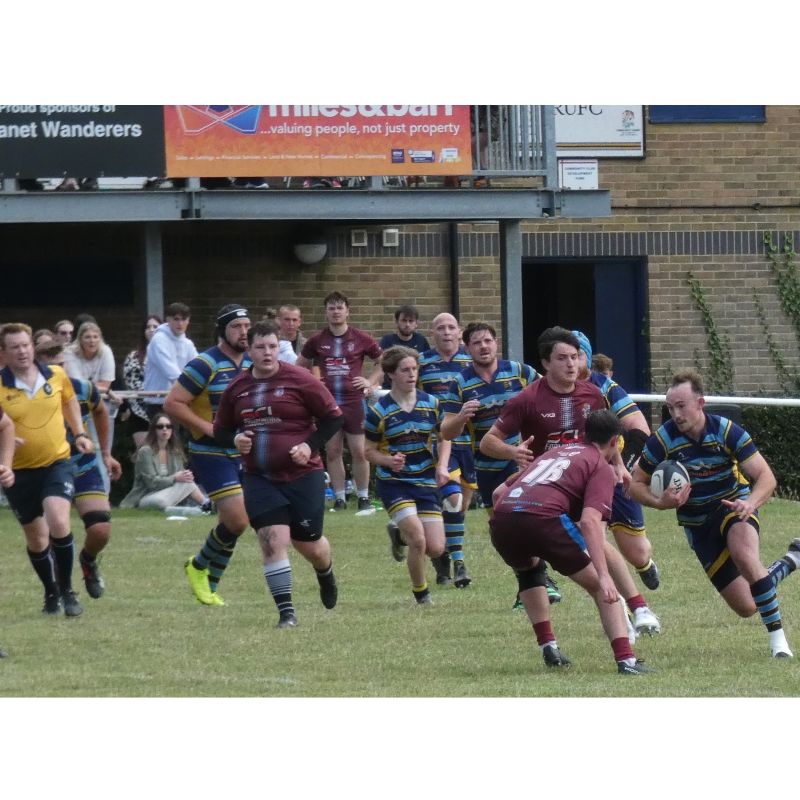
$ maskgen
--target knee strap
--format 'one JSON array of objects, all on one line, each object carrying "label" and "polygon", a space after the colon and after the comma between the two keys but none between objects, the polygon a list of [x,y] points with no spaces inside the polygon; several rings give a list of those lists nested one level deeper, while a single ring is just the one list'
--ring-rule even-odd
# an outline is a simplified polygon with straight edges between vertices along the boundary
[{"label": "knee strap", "polygon": [[533,588],[546,586],[546,571],[545,562],[540,559],[536,567],[523,571],[517,572],[518,586],[520,592]]},{"label": "knee strap", "polygon": [[85,528],[87,529],[97,524],[109,523],[111,520],[110,512],[94,510],[95,511],[89,511],[80,517],[81,518]]}]

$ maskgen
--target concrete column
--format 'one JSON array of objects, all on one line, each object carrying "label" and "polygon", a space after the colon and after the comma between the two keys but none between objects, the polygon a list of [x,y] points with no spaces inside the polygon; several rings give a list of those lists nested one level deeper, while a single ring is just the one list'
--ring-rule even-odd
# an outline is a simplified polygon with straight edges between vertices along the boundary
[{"label": "concrete column", "polygon": [[522,264],[521,224],[519,220],[506,220],[499,223],[500,245],[501,296],[503,332],[503,356],[508,359],[519,361],[523,360],[524,341],[523,330]]}]

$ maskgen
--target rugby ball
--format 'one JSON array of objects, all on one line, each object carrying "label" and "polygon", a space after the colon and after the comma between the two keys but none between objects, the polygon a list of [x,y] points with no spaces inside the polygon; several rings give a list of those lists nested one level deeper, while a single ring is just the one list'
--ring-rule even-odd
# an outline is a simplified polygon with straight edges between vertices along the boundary
[{"label": "rugby ball", "polygon": [[652,475],[650,485],[651,492],[655,497],[660,498],[667,492],[674,494],[678,494],[684,487],[690,483],[689,475],[686,469],[680,462],[673,460],[666,460],[659,463]]}]

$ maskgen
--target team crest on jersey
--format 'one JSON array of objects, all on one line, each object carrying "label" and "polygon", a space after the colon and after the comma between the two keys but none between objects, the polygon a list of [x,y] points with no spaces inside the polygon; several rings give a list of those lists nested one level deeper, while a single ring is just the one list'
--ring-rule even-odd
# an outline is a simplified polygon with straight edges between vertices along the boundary
[{"label": "team crest on jersey", "polygon": [[53,393],[53,389],[52,388],[48,382],[46,382],[43,387],[43,390],[45,394],[49,396]]},{"label": "team crest on jersey", "polygon": [[588,416],[591,412],[591,407],[588,403],[583,405],[583,414],[584,418],[588,418]]},{"label": "team crest on jersey", "polygon": [[274,396],[276,397],[280,397],[284,396],[285,392],[285,388],[282,386],[277,388],[274,392]]},{"label": "team crest on jersey", "polygon": [[354,343],[349,341],[346,347],[346,348],[349,352],[353,352],[355,348]]}]

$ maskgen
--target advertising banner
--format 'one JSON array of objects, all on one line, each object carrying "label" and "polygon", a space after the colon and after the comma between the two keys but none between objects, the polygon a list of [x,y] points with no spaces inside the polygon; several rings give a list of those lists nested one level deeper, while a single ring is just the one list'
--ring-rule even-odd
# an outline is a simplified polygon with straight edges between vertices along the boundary
[{"label": "advertising banner", "polygon": [[469,106],[427,105],[268,105],[211,106],[164,106],[167,172],[170,177],[192,177],[431,175],[455,175],[472,172]]},{"label": "advertising banner", "polygon": [[0,175],[27,178],[68,176],[91,177],[114,176],[158,176],[164,174],[163,106],[79,105],[0,105]]},{"label": "advertising banner", "polygon": [[644,138],[643,105],[555,105],[555,127],[558,157],[584,157],[588,158],[611,157],[644,157]]}]

